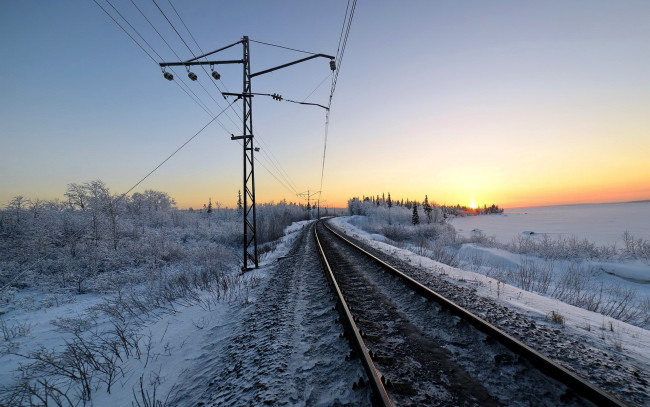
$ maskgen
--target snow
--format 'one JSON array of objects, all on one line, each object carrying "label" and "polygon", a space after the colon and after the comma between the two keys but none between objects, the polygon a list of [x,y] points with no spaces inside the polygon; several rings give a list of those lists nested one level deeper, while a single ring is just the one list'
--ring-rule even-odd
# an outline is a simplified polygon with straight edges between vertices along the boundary
[{"label": "snow", "polygon": [[627,230],[635,237],[650,240],[650,202],[571,205],[508,209],[502,214],[487,215],[453,218],[451,222],[458,232],[469,238],[473,230],[480,231],[488,236],[493,236],[502,243],[508,243],[518,235],[529,235],[532,231],[535,236],[547,236],[552,237],[575,236],[581,239],[586,239],[599,245],[609,245],[616,244],[620,249],[622,242],[622,234]]},{"label": "snow", "polygon": [[[139,332],[142,356],[126,358],[109,395],[104,384],[100,383],[94,386],[90,406],[127,406],[137,399],[144,406],[140,384],[142,379],[142,389],[149,402],[154,402],[153,397],[163,402],[180,390],[201,383],[207,384],[205,373],[194,369],[205,357],[206,346],[211,344],[213,353],[219,355],[227,340],[241,323],[242,310],[253,305],[264,292],[258,287],[229,299],[216,302],[209,292],[201,293],[199,301],[179,301],[173,312],[160,312],[146,319]],[[51,350],[59,349],[73,335],[56,327],[52,322],[64,318],[93,319],[99,330],[109,323],[107,316],[97,316],[92,307],[102,304],[105,298],[96,294],[77,295],[67,299],[67,303],[45,307],[42,303],[51,302],[51,294],[35,291],[20,291],[12,300],[13,306],[0,317],[8,327],[25,320],[30,331],[27,335],[14,338],[3,345],[10,353],[0,352],[0,386],[9,386],[17,381],[18,367],[27,361],[17,354],[27,355],[41,347]],[[287,254],[308,221],[295,223],[285,229],[285,235],[278,243],[274,251],[264,255],[259,269],[246,273],[248,279],[266,279],[279,258]],[[215,358],[209,367],[209,371],[225,371],[233,361]],[[299,360],[290,362],[302,364],[308,375],[313,366],[327,364],[320,355],[313,355],[310,366]],[[358,396],[342,393],[338,399],[344,404]],[[340,339],[341,344],[345,344],[345,339]]]},{"label": "snow", "polygon": [[610,262],[600,262],[594,261],[590,262],[591,266],[601,270],[609,274],[615,275],[638,283],[646,284],[650,283],[650,266],[648,263],[641,260],[635,260],[633,261],[628,261],[623,263],[619,262],[618,263]]},{"label": "snow", "polygon": [[[102,382],[93,388],[91,406],[131,405],[135,398],[143,404],[140,383],[145,397],[164,401],[190,389],[203,392],[212,372],[231,372],[233,361],[223,355],[240,355],[227,347],[233,339],[247,334],[243,321],[261,301],[280,264],[302,270],[301,262],[317,264],[314,260],[306,260],[291,251],[308,222],[298,222],[288,227],[273,251],[262,255],[260,268],[246,274],[248,278],[260,280],[260,285],[216,302],[209,292],[200,293],[199,301],[178,301],[174,311],[160,312],[151,315],[138,327],[142,352],[140,357],[125,358],[110,395]],[[371,246],[411,264],[419,266],[456,284],[473,288],[477,294],[516,309],[538,320],[545,320],[554,312],[564,317],[564,329],[604,351],[618,350],[639,362],[645,371],[650,370],[650,331],[609,317],[564,303],[555,299],[524,290],[478,272],[446,265],[395,246],[384,235],[368,233],[348,223],[349,217],[332,219],[335,225]],[[93,309],[111,297],[94,294],[72,295],[23,290],[2,295],[11,297],[12,307],[4,307],[0,318],[7,328],[22,328],[22,334],[2,343],[0,355],[0,386],[15,384],[19,365],[25,363],[23,356],[42,347],[51,350],[60,349],[73,335],[56,326],[53,321],[73,318],[93,320],[99,330],[106,328],[109,319]],[[305,378],[334,369],[339,372],[337,384],[342,390],[336,395],[342,404],[355,403],[367,396],[347,390],[346,383],[364,373],[358,367],[344,374],[326,353],[319,352],[324,346],[335,355],[341,352],[346,340],[337,337],[338,327],[331,322],[325,334],[314,332],[319,323],[302,324],[310,312],[318,316],[327,317],[322,310],[313,308],[305,295],[316,291],[303,284],[311,283],[312,278],[305,278],[288,298],[296,304],[292,319],[287,326],[298,327],[290,344],[268,342],[269,350],[284,349],[288,356],[286,370],[279,379],[272,376],[277,361],[266,364],[266,376],[256,382],[241,380],[234,385],[246,389],[260,383],[284,383],[292,389],[283,400],[288,403],[309,399],[320,405],[327,405],[329,398],[316,387],[300,387]],[[507,233],[529,230],[568,235],[571,226],[539,227],[552,209],[539,209],[539,217],[530,209],[511,215],[494,215],[455,219],[454,226],[463,225],[465,232],[479,229],[507,242]],[[617,282],[636,289],[638,295],[650,295],[650,278],[647,261],[640,259],[617,262],[590,258],[584,262],[606,284]],[[458,251],[461,258],[481,258],[480,264],[516,268],[528,261],[544,260],[474,243],[464,243]],[[610,232],[595,233],[596,225],[576,224],[572,226],[587,238],[592,230],[601,244],[612,244],[625,226],[636,238],[650,238],[633,226],[647,223],[649,216],[629,225],[605,225]],[[650,204],[618,204],[606,208],[624,209],[625,217],[632,211],[638,215]],[[256,358],[244,353],[244,370],[254,375],[259,374]],[[264,327],[250,333],[254,341],[269,340]],[[568,267],[569,260],[555,261],[558,273]],[[243,394],[237,400],[251,404],[256,402],[252,395]],[[267,314],[258,311],[258,317],[265,320]],[[592,214],[598,208],[585,206]],[[271,397],[286,396],[269,393]]]},{"label": "snow", "polygon": [[[370,234],[350,224],[347,217],[340,217],[331,221],[347,234],[356,238],[368,245],[408,263],[427,269],[432,273],[443,276],[457,284],[468,285],[476,289],[478,295],[487,297],[519,310],[538,319],[546,319],[554,312],[563,316],[565,321],[565,329],[571,330],[578,336],[587,336],[591,342],[598,344],[604,349],[611,351],[612,347],[622,349],[627,355],[636,360],[648,370],[650,369],[650,331],[609,317],[564,303],[555,299],[527,291],[476,272],[450,266],[416,254],[404,248],[399,248],[384,242],[378,241]],[[491,261],[518,265],[520,256],[498,249],[480,247],[469,244],[463,246],[464,250],[476,251]],[[496,218],[501,216],[486,216],[476,217],[480,223],[480,218]],[[495,222],[491,219],[486,222]]]}]

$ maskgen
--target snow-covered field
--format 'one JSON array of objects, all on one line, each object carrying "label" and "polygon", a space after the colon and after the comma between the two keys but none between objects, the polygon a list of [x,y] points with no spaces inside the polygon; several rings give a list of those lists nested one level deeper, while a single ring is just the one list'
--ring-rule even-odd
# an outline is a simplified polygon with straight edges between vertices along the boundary
[{"label": "snow-covered field", "polygon": [[628,203],[569,205],[506,209],[503,214],[493,215],[461,217],[452,219],[451,223],[457,231],[466,237],[470,237],[473,231],[481,231],[488,236],[493,236],[502,243],[507,243],[519,235],[533,233],[540,236],[547,235],[554,238],[575,236],[581,239],[586,239],[598,245],[615,245],[620,248],[624,245],[623,234],[626,230],[634,237],[650,240],[650,202]]}]

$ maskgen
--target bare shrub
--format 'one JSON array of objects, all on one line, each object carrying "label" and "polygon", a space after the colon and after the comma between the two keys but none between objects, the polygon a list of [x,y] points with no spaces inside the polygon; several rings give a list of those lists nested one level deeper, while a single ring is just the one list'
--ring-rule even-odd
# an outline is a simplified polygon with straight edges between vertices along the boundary
[{"label": "bare shrub", "polygon": [[134,398],[132,404],[133,405],[139,407],[166,407],[169,396],[163,401],[157,398],[157,390],[158,382],[153,380],[152,386],[153,388],[151,392],[147,389],[144,388],[143,379],[142,374],[139,379],[139,389],[133,388],[132,390]]},{"label": "bare shrub", "polygon": [[446,264],[453,267],[457,267],[459,265],[459,261],[457,255],[453,252],[449,250],[444,246],[440,245],[436,245],[429,251],[429,255],[428,257],[432,259],[441,263]]},{"label": "bare shrub", "polygon": [[23,337],[29,335],[31,328],[31,324],[26,321],[24,322],[12,321],[8,323],[4,318],[0,318],[0,330],[2,333],[2,337],[4,341],[10,341],[18,337]]},{"label": "bare shrub", "polygon": [[553,279],[553,270],[554,266],[552,261],[544,262],[541,265],[532,258],[526,257],[516,270],[512,272],[515,285],[527,291],[533,291],[542,294],[547,294]]},{"label": "bare shrub", "polygon": [[564,316],[558,313],[558,312],[554,310],[547,314],[547,319],[555,323],[557,323],[564,326],[565,320]]}]

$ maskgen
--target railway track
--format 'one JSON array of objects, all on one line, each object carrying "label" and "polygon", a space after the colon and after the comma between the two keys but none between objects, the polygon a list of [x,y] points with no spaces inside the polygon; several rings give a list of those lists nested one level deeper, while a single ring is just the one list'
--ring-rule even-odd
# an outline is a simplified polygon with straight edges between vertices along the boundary
[{"label": "railway track", "polygon": [[516,405],[624,406],[622,402],[516,339],[433,291],[355,245],[331,229],[323,221],[315,225],[315,237],[328,278],[337,298],[337,307],[348,338],[365,369],[367,377],[360,379],[359,385],[371,385],[374,403],[381,406],[400,405],[480,406]]}]

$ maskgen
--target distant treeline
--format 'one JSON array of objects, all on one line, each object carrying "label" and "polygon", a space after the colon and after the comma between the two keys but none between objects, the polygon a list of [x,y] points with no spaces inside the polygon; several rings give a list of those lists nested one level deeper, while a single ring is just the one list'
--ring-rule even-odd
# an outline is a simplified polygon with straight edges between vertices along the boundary
[{"label": "distant treeline", "polygon": [[503,213],[504,210],[495,204],[489,206],[485,205],[481,208],[479,207],[474,209],[466,206],[456,205],[440,205],[434,201],[429,201],[427,194],[422,202],[408,199],[393,199],[390,193],[382,193],[381,195],[371,196],[353,197],[348,200],[348,210],[351,215],[360,214],[358,209],[360,204],[371,204],[380,207],[404,207],[412,211],[414,206],[423,210],[428,214],[433,212],[433,209],[440,213],[443,218],[454,216],[458,217],[488,214],[496,214]]}]

